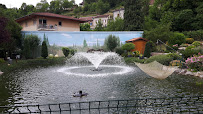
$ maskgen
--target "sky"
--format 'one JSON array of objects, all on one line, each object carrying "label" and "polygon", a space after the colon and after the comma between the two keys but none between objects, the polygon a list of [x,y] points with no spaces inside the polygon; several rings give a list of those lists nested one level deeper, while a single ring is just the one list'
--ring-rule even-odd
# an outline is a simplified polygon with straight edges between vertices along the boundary
[{"label": "sky", "polygon": [[[37,6],[35,5],[41,1],[42,0],[0,0],[0,4],[2,4],[6,5],[7,8],[11,8],[15,7],[20,8],[23,2],[27,4],[28,5],[33,4],[31,5]],[[82,2],[84,0],[75,0],[76,4],[78,4]],[[48,3],[51,3],[49,2],[53,0],[47,0]]]}]

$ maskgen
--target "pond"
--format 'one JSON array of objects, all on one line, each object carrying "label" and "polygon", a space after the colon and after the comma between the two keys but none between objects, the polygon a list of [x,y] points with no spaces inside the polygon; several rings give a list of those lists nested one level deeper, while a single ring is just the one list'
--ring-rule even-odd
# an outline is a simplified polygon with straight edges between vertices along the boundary
[{"label": "pond", "polygon": [[[142,72],[138,67],[134,66],[124,66],[131,69],[131,71],[127,73],[121,74],[115,74],[103,76],[96,76],[76,75],[59,72],[62,69],[66,69],[71,68],[66,65],[64,66],[41,67],[33,68],[29,68],[22,70],[15,71],[8,74],[5,74],[0,77],[0,106],[12,105],[23,104],[39,104],[60,103],[73,102],[103,100],[123,99],[144,98],[149,98],[183,96],[192,96],[203,95],[203,85],[197,83],[203,82],[203,80],[199,78],[188,76],[172,75],[167,78],[163,80],[158,80],[151,77]],[[76,97],[72,97],[74,93],[80,90],[89,94],[88,96],[80,98]],[[91,69],[91,67],[86,67],[80,71],[83,75],[85,71]],[[109,69],[101,66],[103,70],[100,72],[104,72]],[[121,69],[118,68],[113,70],[116,71]]]}]

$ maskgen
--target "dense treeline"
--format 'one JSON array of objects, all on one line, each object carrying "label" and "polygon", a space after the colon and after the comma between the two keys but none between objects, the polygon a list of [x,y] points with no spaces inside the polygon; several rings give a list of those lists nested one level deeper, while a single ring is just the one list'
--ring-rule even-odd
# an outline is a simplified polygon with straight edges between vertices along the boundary
[{"label": "dense treeline", "polygon": [[[187,37],[198,36],[198,35],[200,31],[202,35],[203,23],[203,1],[201,0],[156,0],[154,4],[154,5],[149,8],[149,15],[145,17],[144,32],[144,37],[145,37],[155,42],[158,39],[165,41],[169,40],[173,37],[179,32],[184,33]],[[196,40],[203,40],[203,39],[199,38],[197,39],[194,37],[192,37]],[[196,32],[194,31],[199,30]],[[192,34],[194,35],[189,35]]]}]

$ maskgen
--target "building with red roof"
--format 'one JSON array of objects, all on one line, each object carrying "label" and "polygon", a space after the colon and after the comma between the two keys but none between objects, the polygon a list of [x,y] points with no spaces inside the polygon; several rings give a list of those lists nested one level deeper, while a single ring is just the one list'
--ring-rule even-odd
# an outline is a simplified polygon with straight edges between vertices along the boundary
[{"label": "building with red roof", "polygon": [[23,17],[16,19],[16,23],[17,21],[22,27],[23,28],[22,31],[80,31],[80,23],[82,23],[86,22],[86,21],[79,19],[67,16],[52,13],[44,12],[40,12],[36,13],[33,13],[29,15],[27,15]]},{"label": "building with red roof", "polygon": [[147,39],[140,37],[136,38],[134,38],[126,41],[126,43],[131,43],[135,44],[135,49],[131,51],[138,51],[142,54],[144,54],[145,46],[148,41]]}]

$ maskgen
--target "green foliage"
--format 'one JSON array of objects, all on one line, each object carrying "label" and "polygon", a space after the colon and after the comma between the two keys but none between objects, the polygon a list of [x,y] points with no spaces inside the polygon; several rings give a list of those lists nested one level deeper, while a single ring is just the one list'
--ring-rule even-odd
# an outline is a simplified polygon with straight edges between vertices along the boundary
[{"label": "green foliage", "polygon": [[144,37],[147,38],[147,39],[152,41],[155,42],[159,39],[160,40],[164,42],[165,42],[169,39],[171,39],[169,38],[173,35],[171,31],[170,30],[170,25],[168,24],[166,25],[157,25],[157,27],[153,29],[149,30],[145,30],[144,33]]},{"label": "green foliage", "polygon": [[194,38],[194,40],[201,41],[203,40],[203,30],[198,30],[196,31],[189,31],[183,32],[187,37]]},{"label": "green foliage", "polygon": [[186,43],[191,44],[195,41],[194,40],[193,38],[186,38]]},{"label": "green foliage", "polygon": [[150,42],[147,42],[145,46],[144,57],[148,57],[148,59],[151,55],[151,47],[152,47]]},{"label": "green foliage", "polygon": [[101,19],[100,19],[97,24],[94,30],[97,31],[103,31],[104,30],[103,25],[101,21]]},{"label": "green foliage", "polygon": [[41,56],[45,59],[47,58],[48,54],[48,50],[47,46],[46,41],[43,41],[42,44]]},{"label": "green foliage", "polygon": [[91,31],[90,26],[90,24],[86,23],[82,24],[84,23],[80,24],[80,31]]},{"label": "green foliage", "polygon": [[173,58],[173,60],[178,60],[182,59],[182,57],[176,53],[170,53],[165,56]]},{"label": "green foliage", "polygon": [[174,44],[182,45],[180,44],[185,43],[185,38],[184,34],[175,32],[171,38],[170,36],[170,40],[169,38],[168,43],[171,45],[176,45]]},{"label": "green foliage", "polygon": [[124,20],[120,18],[116,18],[114,22],[114,20],[108,22],[108,24],[105,30],[110,31],[123,31],[124,29]]},{"label": "green foliage", "polygon": [[123,45],[122,48],[124,50],[128,51],[128,52],[134,49],[135,49],[135,45],[132,43],[127,43]]},{"label": "green foliage", "polygon": [[84,38],[83,45],[84,49],[86,47],[88,47],[86,40]]},{"label": "green foliage", "polygon": [[30,46],[30,42],[28,38],[25,38],[24,41],[24,46],[23,55],[24,55],[26,59],[30,59],[31,57],[31,51]]},{"label": "green foliage", "polygon": [[124,23],[125,30],[129,31],[142,30],[143,30],[144,16],[146,16],[148,14],[149,0],[126,0],[125,3],[126,1],[124,8],[125,6]]},{"label": "green foliage", "polygon": [[119,37],[117,37],[113,35],[109,35],[106,39],[105,37],[104,46],[106,46],[106,48],[110,51],[114,51],[115,48],[120,46],[120,41]]},{"label": "green foliage", "polygon": [[155,61],[156,61],[164,65],[169,65],[169,63],[174,59],[171,57],[166,56],[168,55],[154,55],[156,56],[151,56],[150,58],[145,61],[145,63],[149,63]]},{"label": "green foliage", "polygon": [[39,37],[36,35],[31,35],[33,34],[29,35],[26,35],[24,39],[24,52],[26,59],[35,58],[37,57],[37,52],[38,54],[37,50],[38,52],[37,48],[38,50],[40,43],[41,42]]},{"label": "green foliage", "polygon": [[125,52],[124,51],[121,47],[117,47],[115,50],[115,52],[119,54],[120,55],[121,55]]},{"label": "green foliage", "polygon": [[71,49],[70,50],[70,55],[74,56],[73,55],[75,54],[77,50]]},{"label": "green foliage", "polygon": [[146,61],[144,59],[140,59],[136,57],[125,57],[124,59],[127,64],[134,63],[135,62],[140,63],[144,63]]},{"label": "green foliage", "polygon": [[193,48],[194,49],[186,48],[185,50],[179,51],[183,54],[182,55],[185,59],[189,57],[193,57],[191,56],[198,54],[198,51]]},{"label": "green foliage", "polygon": [[2,58],[0,58],[0,63],[5,63],[5,60]]},{"label": "green foliage", "polygon": [[201,44],[201,42],[197,41],[195,41],[191,44],[194,45],[196,47],[200,46]]},{"label": "green foliage", "polygon": [[66,56],[64,57],[68,57],[69,53],[70,53],[70,49],[66,47],[64,47],[62,48],[63,54]]}]

